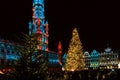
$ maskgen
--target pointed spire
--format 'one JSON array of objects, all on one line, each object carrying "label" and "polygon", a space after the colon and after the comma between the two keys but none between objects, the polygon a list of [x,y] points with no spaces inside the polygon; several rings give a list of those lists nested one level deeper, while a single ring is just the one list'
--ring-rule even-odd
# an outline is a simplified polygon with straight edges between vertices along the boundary
[{"label": "pointed spire", "polygon": [[62,64],[61,59],[62,49],[62,45],[60,41],[59,40],[58,47],[58,62],[61,66]]},{"label": "pointed spire", "polygon": [[60,50],[62,50],[62,45],[60,41],[59,40],[58,46],[58,50],[62,51]]}]

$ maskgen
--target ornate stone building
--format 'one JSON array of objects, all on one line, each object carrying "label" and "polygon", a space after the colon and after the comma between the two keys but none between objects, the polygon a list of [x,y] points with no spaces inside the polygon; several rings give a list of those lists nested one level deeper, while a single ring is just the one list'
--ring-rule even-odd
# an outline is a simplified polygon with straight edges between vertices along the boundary
[{"label": "ornate stone building", "polygon": [[99,60],[100,66],[99,64],[100,69],[107,69],[114,68],[118,68],[118,52],[113,52],[111,48],[108,47],[108,49],[107,47],[103,53],[100,53]]},{"label": "ornate stone building", "polygon": [[0,64],[1,66],[5,65],[9,65],[7,66],[14,64],[15,64],[15,63],[18,58],[19,51],[17,50],[19,49],[15,48],[21,46],[17,43],[8,41],[9,40],[0,39]]},{"label": "ornate stone building", "polygon": [[86,69],[89,69],[90,67],[90,63],[91,59],[90,61],[90,55],[88,51],[85,51],[84,54],[84,58],[86,66]]},{"label": "ornate stone building", "polygon": [[95,50],[93,50],[90,54],[90,59],[91,59],[90,63],[90,67],[94,69],[97,69],[99,66],[99,52]]}]

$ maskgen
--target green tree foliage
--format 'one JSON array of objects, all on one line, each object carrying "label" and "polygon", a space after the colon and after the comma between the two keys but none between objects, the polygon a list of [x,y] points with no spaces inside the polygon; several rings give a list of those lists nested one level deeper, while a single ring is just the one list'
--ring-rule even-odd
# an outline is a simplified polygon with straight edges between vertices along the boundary
[{"label": "green tree foliage", "polygon": [[15,75],[13,76],[22,80],[29,80],[33,78],[42,78],[40,79],[44,80],[45,77],[47,72],[47,62],[42,53],[46,53],[42,51],[38,51],[37,46],[43,43],[38,42],[37,37],[36,37],[33,35],[31,35],[23,34],[23,38],[21,40],[21,46],[19,46],[18,50],[21,52],[18,54],[19,58],[16,65],[15,66],[15,72],[11,73]]}]

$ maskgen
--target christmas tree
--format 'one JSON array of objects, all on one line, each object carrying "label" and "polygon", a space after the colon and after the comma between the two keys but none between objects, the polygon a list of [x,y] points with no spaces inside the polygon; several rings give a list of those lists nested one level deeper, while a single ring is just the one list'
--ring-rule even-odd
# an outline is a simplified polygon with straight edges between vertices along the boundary
[{"label": "christmas tree", "polygon": [[79,71],[84,69],[85,65],[84,58],[83,57],[83,53],[82,44],[80,40],[79,35],[76,28],[75,27],[72,33],[72,38],[70,43],[69,46],[68,50],[67,55],[65,66],[64,70],[65,68],[65,71]]}]

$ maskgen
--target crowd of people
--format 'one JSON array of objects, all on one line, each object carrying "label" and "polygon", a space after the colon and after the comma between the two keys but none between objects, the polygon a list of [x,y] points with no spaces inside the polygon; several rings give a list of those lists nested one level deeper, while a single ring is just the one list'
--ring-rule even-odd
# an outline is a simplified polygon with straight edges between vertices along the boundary
[{"label": "crowd of people", "polygon": [[[120,75],[119,77],[120,71],[119,69],[108,69],[110,70],[107,69],[105,70],[88,70],[78,71],[66,72],[67,71],[58,72],[60,71],[56,72],[52,72],[47,74],[47,76],[40,77],[39,79],[44,80],[120,80]],[[0,79],[5,80],[7,79],[12,80],[17,80],[12,78],[14,77],[9,78],[11,77],[10,76],[4,75],[1,74],[0,77]],[[35,79],[35,77],[30,79],[32,80],[37,80],[37,78]]]},{"label": "crowd of people", "polygon": [[120,80],[120,76],[117,74],[120,74],[120,70],[118,69],[114,69],[116,70],[111,69],[107,70],[108,69],[104,70],[86,70],[82,71],[68,72],[57,73],[53,73],[49,76],[51,76],[51,79],[48,80]]}]

